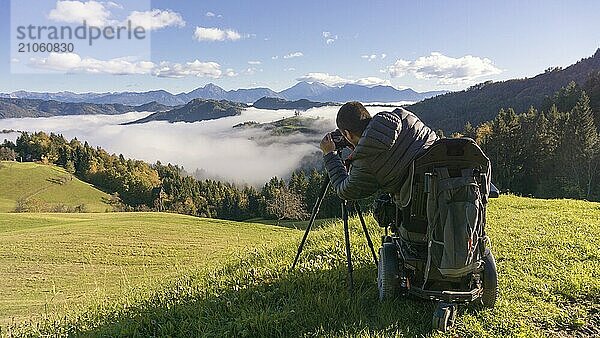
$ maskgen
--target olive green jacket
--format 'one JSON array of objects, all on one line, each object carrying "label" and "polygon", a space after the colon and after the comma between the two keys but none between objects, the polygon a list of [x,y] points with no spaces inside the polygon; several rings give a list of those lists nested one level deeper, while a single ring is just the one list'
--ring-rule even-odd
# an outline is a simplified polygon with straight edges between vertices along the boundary
[{"label": "olive green jacket", "polygon": [[[333,187],[340,197],[347,200],[353,200],[365,198],[373,194],[379,190],[388,193],[399,194],[403,184],[407,178],[411,162],[437,139],[437,135],[414,114],[403,108],[399,108],[391,112],[382,112],[375,115],[363,133],[355,149],[351,155],[352,165],[348,175],[341,159],[334,153],[330,153],[324,156],[325,165]],[[397,204],[400,197],[395,195]]]}]

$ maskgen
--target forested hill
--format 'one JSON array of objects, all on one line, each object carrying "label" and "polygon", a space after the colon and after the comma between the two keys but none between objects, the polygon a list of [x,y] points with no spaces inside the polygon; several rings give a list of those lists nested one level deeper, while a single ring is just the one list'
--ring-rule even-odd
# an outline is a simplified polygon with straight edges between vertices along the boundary
[{"label": "forested hill", "polygon": [[61,102],[53,100],[30,99],[8,98],[0,98],[0,118],[46,117],[70,115],[114,115],[137,111],[163,111],[173,108],[154,102],[147,103],[139,106],[132,106],[120,104],[105,104],[83,103]]},{"label": "forested hill", "polygon": [[487,82],[473,86],[463,91],[449,93],[421,101],[408,107],[408,109],[420,116],[422,120],[435,129],[441,129],[448,133],[462,130],[467,121],[474,125],[491,120],[497,115],[499,110],[503,108],[512,108],[517,112],[527,111],[530,106],[541,108],[547,98],[572,81],[580,86],[584,87],[591,73],[600,70],[600,48],[592,57],[586,58],[566,68],[550,68],[544,73],[531,78],[515,79],[499,82]]},{"label": "forested hill", "polygon": [[264,97],[253,103],[253,107],[260,109],[276,110],[283,109],[303,110],[307,110],[313,108],[328,106],[342,105],[341,104],[332,102],[316,102],[305,99],[290,101],[284,99],[272,97]]},{"label": "forested hill", "polygon": [[233,102],[224,100],[217,101],[217,100],[194,99],[182,107],[178,107],[171,110],[155,113],[141,119],[131,122],[126,123],[124,125],[145,123],[153,121],[166,121],[171,123],[178,122],[194,122],[217,119],[224,117],[240,115],[243,109],[247,108],[247,104]]}]

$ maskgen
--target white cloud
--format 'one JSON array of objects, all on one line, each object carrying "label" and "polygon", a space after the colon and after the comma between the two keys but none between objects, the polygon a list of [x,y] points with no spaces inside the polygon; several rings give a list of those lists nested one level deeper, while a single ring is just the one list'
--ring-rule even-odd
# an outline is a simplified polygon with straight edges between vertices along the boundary
[{"label": "white cloud", "polygon": [[276,56],[272,56],[271,58],[272,60],[276,60],[280,57]]},{"label": "white cloud", "polygon": [[253,65],[260,65],[261,63],[261,61],[248,61],[248,64]]},{"label": "white cloud", "polygon": [[11,63],[20,63],[20,60],[17,58],[11,58]]},{"label": "white cloud", "polygon": [[299,57],[303,56],[303,53],[299,51],[295,52],[292,52],[288,54],[283,56],[284,59],[289,59],[297,57]]},{"label": "white cloud", "polygon": [[297,81],[316,82],[322,83],[331,86],[341,86],[345,84],[357,84],[366,86],[385,85],[390,85],[390,81],[375,77],[369,77],[357,79],[349,79],[327,73],[313,72],[315,73],[309,73],[297,79]]},{"label": "white cloud", "polygon": [[217,14],[213,12],[209,11],[207,12],[206,12],[205,16],[208,17],[214,17],[221,18],[224,17],[220,14]]},{"label": "white cloud", "polygon": [[215,78],[219,78],[223,76],[235,76],[238,74],[232,69],[228,69],[223,72],[217,62],[203,62],[196,60],[192,62],[178,63],[163,61],[157,64],[149,61],[136,61],[129,58],[119,58],[107,60],[100,60],[92,58],[83,58],[74,53],[50,53],[47,58],[38,59],[34,58],[30,60],[29,66],[36,68],[72,73],[102,74],[125,75],[151,75],[160,77],[179,78],[190,76]]},{"label": "white cloud", "polygon": [[348,82],[348,80],[336,75],[331,75],[328,73],[313,72],[315,73],[309,73],[297,79],[297,81],[317,82],[332,86],[342,85]]},{"label": "white cloud", "polygon": [[370,62],[379,58],[380,59],[382,60],[386,58],[387,56],[387,54],[383,53],[379,55],[375,54],[369,54],[361,55],[361,58],[365,59]]},{"label": "white cloud", "polygon": [[377,77],[366,77],[354,81],[353,83],[356,84],[367,86],[386,85],[391,86],[391,82],[389,80],[385,80]]},{"label": "white cloud", "polygon": [[253,75],[258,72],[262,72],[263,70],[264,69],[259,69],[255,67],[250,67],[248,68],[241,73],[244,73],[246,75]]},{"label": "white cloud", "polygon": [[223,41],[228,40],[235,41],[241,39],[241,35],[236,31],[231,29],[227,29],[223,30],[218,28],[213,28],[201,27],[197,26],[193,37],[199,41]]},{"label": "white cloud", "polygon": [[[201,77],[218,78],[222,77],[224,75],[221,69],[219,64],[215,62],[202,62],[198,60],[194,60],[196,61],[183,63],[162,62],[153,69],[152,74],[159,77],[176,78],[181,78],[189,76]],[[225,74],[227,76],[234,76],[229,74],[229,68]]]},{"label": "white cloud", "polygon": [[224,75],[228,77],[234,77],[238,75],[239,74],[235,72],[234,69],[229,68],[225,71]]},{"label": "white cloud", "polygon": [[294,71],[297,69],[293,67],[288,67],[290,68],[286,68],[283,70],[287,72],[288,71]]},{"label": "white cloud", "polygon": [[322,36],[325,40],[326,44],[328,44],[328,45],[333,43],[338,39],[338,35],[333,35],[331,32],[327,31],[323,31],[322,34]]},{"label": "white cloud", "polygon": [[59,71],[78,73],[103,74],[125,75],[126,74],[150,74],[156,65],[148,61],[132,61],[125,58],[119,58],[108,60],[99,60],[92,58],[81,58],[78,54],[72,53],[50,53],[47,58],[39,59],[33,57],[30,61],[30,66],[37,68]]},{"label": "white cloud", "polygon": [[147,30],[155,30],[170,26],[177,26],[181,27],[185,26],[185,22],[180,14],[169,10],[164,10],[154,9],[150,11],[139,12],[134,10],[127,18],[127,20],[130,20],[133,26],[139,26],[143,27]]},{"label": "white cloud", "polygon": [[467,55],[459,58],[454,58],[446,56],[438,52],[433,52],[428,56],[423,56],[413,61],[399,59],[391,66],[387,70],[392,77],[401,77],[407,74],[411,74],[420,79],[428,79],[433,78],[438,79],[438,83],[443,84],[452,84],[470,82],[477,78],[501,73],[502,71],[494,65],[490,59],[477,57],[471,55]]},{"label": "white cloud", "polygon": [[[85,2],[81,1],[61,0],[56,2],[56,7],[49,12],[48,19],[53,21],[80,24],[85,21],[87,25],[100,27],[119,23],[117,20],[111,19],[111,13],[107,8],[114,8],[123,9],[123,5],[110,1],[106,2],[90,1]],[[124,22],[130,20],[133,26],[139,26],[143,27],[147,30],[152,30],[159,29],[170,26],[184,26],[185,22],[180,14],[169,10],[164,10],[155,9],[148,11],[132,11]]]},{"label": "white cloud", "polygon": [[361,58],[366,59],[370,62],[371,61],[377,58],[377,55],[376,54],[372,54],[370,55],[362,55]]},{"label": "white cloud", "polygon": [[74,23],[79,24],[85,22],[91,26],[104,26],[109,24],[110,11],[105,7],[103,3],[95,1],[86,1],[88,2],[64,0],[62,1],[57,1],[56,7],[49,12],[48,19],[59,22]]},{"label": "white cloud", "polygon": [[123,9],[124,7],[120,4],[116,3],[112,1],[108,1],[107,3],[106,1],[106,5],[109,7],[117,8],[119,9]]}]

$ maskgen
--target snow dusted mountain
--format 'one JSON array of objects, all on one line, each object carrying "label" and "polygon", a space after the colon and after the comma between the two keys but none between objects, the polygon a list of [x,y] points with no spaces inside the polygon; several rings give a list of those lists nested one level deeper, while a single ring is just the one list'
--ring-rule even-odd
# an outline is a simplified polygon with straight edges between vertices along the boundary
[{"label": "snow dusted mountain", "polygon": [[446,91],[439,91],[419,93],[409,89],[399,90],[390,86],[379,86],[369,87],[350,83],[340,87],[335,87],[316,82],[300,82],[290,88],[277,92],[267,88],[257,88],[226,90],[216,85],[211,83],[186,93],[173,94],[164,90],[159,90],[143,92],[87,93],[60,92],[56,93],[46,93],[19,91],[8,94],[0,94],[0,97],[6,97],[26,99],[54,100],[65,102],[81,102],[103,104],[111,104],[140,105],[152,102],[156,102],[165,105],[172,106],[183,105],[197,98],[205,99],[224,100],[246,103],[254,102],[263,97],[271,97],[289,100],[296,100],[305,99],[323,102],[343,102],[353,100],[368,102],[420,101],[424,99],[446,93]]}]

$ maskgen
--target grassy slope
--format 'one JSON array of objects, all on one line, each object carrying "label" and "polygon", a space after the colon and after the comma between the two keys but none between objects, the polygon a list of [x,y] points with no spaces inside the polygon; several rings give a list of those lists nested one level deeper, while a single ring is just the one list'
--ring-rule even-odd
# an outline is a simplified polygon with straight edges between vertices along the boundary
[{"label": "grassy slope", "polygon": [[53,204],[57,204],[61,203],[70,206],[85,204],[89,212],[103,212],[111,207],[101,200],[110,196],[96,189],[90,185],[75,178],[69,179],[63,185],[51,182],[51,180],[63,177],[70,178],[70,175],[62,168],[49,165],[43,165],[34,163],[0,162],[0,212],[9,212],[13,211],[17,200],[21,198],[35,198]]},{"label": "grassy slope", "polygon": [[[287,271],[301,234],[299,230],[274,240],[280,244],[231,259],[224,266],[214,266],[207,271],[192,271],[151,292],[129,292],[126,297],[100,305],[91,304],[86,312],[73,312],[65,318],[43,321],[40,326],[27,325],[14,332],[33,334],[41,332],[76,334],[86,336],[198,336],[345,336],[352,335],[375,336],[461,336],[465,337],[510,336],[600,336],[600,204],[566,200],[539,200],[505,196],[491,203],[488,215],[488,231],[491,237],[500,275],[500,299],[496,308],[483,310],[475,307],[462,307],[456,329],[448,334],[431,333],[430,325],[433,303],[412,299],[400,299],[382,304],[377,301],[376,272],[355,218],[351,221],[355,272],[355,294],[350,297],[346,290],[342,228],[339,222],[312,232],[299,268],[294,272]],[[375,239],[380,231],[369,216],[368,220]]]},{"label": "grassy slope", "polygon": [[202,268],[217,260],[222,260],[237,252],[281,238],[289,230],[261,224],[249,224],[196,218],[172,214],[148,213],[110,213],[106,214],[0,214],[0,323],[6,323],[13,315],[18,320],[36,313],[63,313],[66,308],[116,298],[124,292],[141,292],[186,271]]}]

